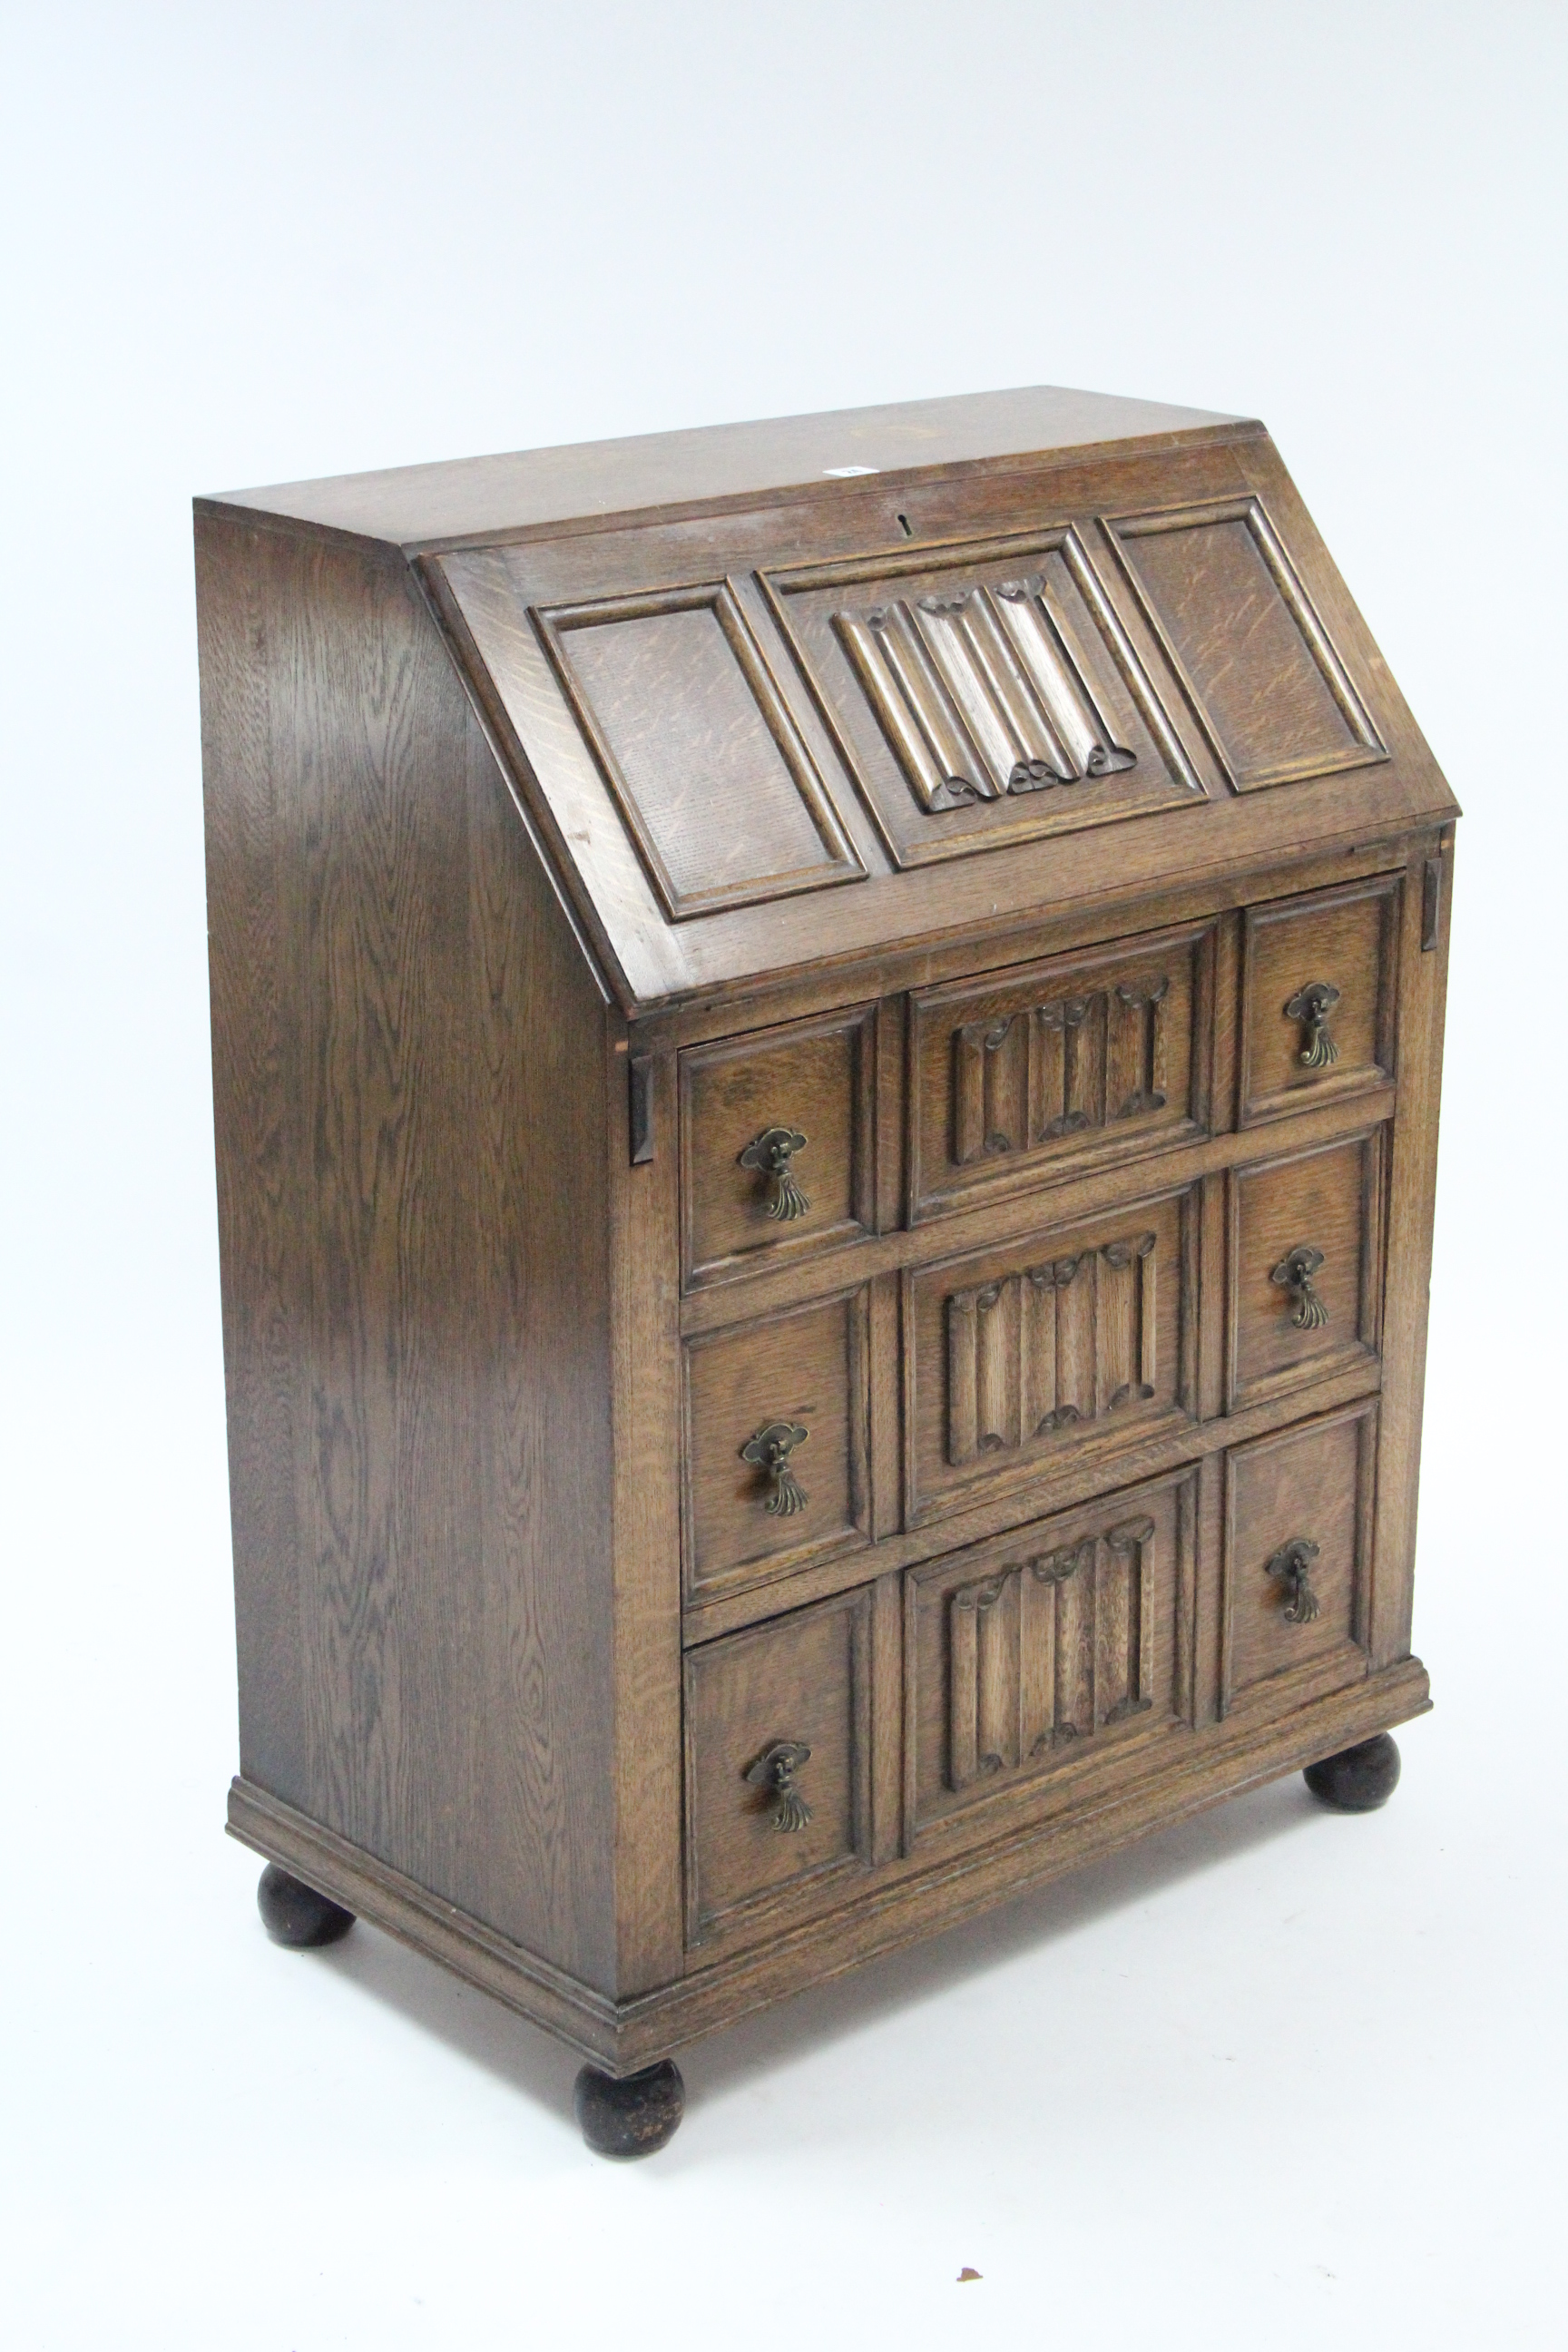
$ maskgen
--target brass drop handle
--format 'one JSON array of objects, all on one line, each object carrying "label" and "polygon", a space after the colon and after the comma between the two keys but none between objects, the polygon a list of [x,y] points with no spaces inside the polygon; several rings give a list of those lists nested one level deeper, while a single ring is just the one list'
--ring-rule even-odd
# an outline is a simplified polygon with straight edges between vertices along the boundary
[{"label": "brass drop handle", "polygon": [[1295,1246],[1271,1272],[1270,1280],[1276,1286],[1289,1289],[1292,1301],[1291,1321],[1298,1328],[1308,1329],[1325,1327],[1329,1319],[1328,1311],[1314,1286],[1313,1278],[1326,1263],[1323,1252],[1305,1244]]},{"label": "brass drop handle", "polygon": [[790,1127],[779,1125],[763,1129],[738,1156],[738,1165],[763,1174],[768,1187],[767,1215],[776,1221],[791,1221],[805,1214],[811,1204],[792,1169],[793,1157],[805,1149],[809,1140],[804,1132]]},{"label": "brass drop handle", "polygon": [[1340,1000],[1341,991],[1327,982],[1313,982],[1301,988],[1285,1005],[1285,1017],[1302,1024],[1305,1036],[1298,1058],[1302,1066],[1314,1069],[1326,1067],[1339,1059],[1339,1049],[1328,1029],[1329,1015]]},{"label": "brass drop handle", "polygon": [[800,1742],[773,1742],[744,1772],[746,1782],[771,1791],[770,1818],[773,1829],[784,1832],[795,1832],[810,1824],[811,1808],[796,1785],[795,1775],[810,1759],[811,1748]]},{"label": "brass drop handle", "polygon": [[763,1472],[770,1483],[764,1507],[776,1516],[792,1516],[804,1508],[808,1498],[789,1466],[793,1449],[805,1442],[809,1433],[805,1424],[777,1419],[762,1426],[740,1450],[742,1459]]},{"label": "brass drop handle", "polygon": [[1288,1589],[1283,1618],[1291,1624],[1305,1625],[1319,1618],[1321,1603],[1310,1586],[1310,1570],[1321,1553],[1319,1544],[1307,1537],[1297,1537],[1279,1549],[1266,1564],[1265,1573],[1281,1580]]}]

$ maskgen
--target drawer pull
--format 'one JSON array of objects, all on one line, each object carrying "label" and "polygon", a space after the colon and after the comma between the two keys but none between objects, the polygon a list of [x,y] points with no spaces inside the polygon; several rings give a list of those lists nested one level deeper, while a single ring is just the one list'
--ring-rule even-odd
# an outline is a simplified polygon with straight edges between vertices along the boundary
[{"label": "drawer pull", "polygon": [[1328,1029],[1329,1015],[1340,999],[1340,991],[1329,982],[1314,982],[1300,989],[1284,1007],[1286,1017],[1303,1024],[1305,1034],[1299,1058],[1300,1065],[1309,1068],[1324,1068],[1339,1060],[1339,1049]]},{"label": "drawer pull", "polygon": [[805,1424],[778,1420],[768,1423],[751,1437],[741,1449],[741,1459],[763,1471],[770,1483],[764,1507],[773,1515],[788,1516],[801,1511],[808,1498],[789,1466],[789,1457],[795,1447],[806,1441],[809,1433]]},{"label": "drawer pull", "polygon": [[1279,1549],[1267,1563],[1265,1573],[1279,1579],[1288,1587],[1288,1596],[1282,1614],[1287,1622],[1303,1626],[1318,1619],[1321,1605],[1309,1582],[1310,1568],[1319,1557],[1320,1546],[1309,1538],[1297,1537]]},{"label": "drawer pull", "polygon": [[811,1748],[803,1743],[784,1741],[773,1743],[744,1772],[746,1782],[771,1790],[770,1818],[773,1829],[784,1832],[795,1832],[808,1825],[812,1818],[810,1807],[796,1785],[795,1775],[810,1758]]},{"label": "drawer pull", "polygon": [[1273,1270],[1269,1278],[1274,1285],[1290,1290],[1292,1300],[1291,1322],[1300,1329],[1321,1328],[1328,1324],[1329,1314],[1312,1281],[1326,1262],[1322,1252],[1308,1244],[1298,1244]]},{"label": "drawer pull", "polygon": [[775,1221],[790,1221],[804,1215],[810,1207],[809,1197],[804,1192],[791,1165],[794,1155],[806,1149],[808,1139],[803,1132],[786,1126],[773,1126],[762,1132],[739,1155],[738,1165],[763,1174],[768,1186],[767,1214]]}]

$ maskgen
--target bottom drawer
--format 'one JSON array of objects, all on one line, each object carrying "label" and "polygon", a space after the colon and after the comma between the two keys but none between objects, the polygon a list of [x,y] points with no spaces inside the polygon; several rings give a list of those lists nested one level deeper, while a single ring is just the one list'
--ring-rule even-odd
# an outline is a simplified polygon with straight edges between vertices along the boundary
[{"label": "bottom drawer", "polygon": [[996,1835],[1004,1815],[1031,1804],[1066,1802],[1104,1769],[1112,1772],[1192,1724],[1197,1472],[1189,1466],[910,1570],[904,1580],[906,1676],[905,1851]]},{"label": "bottom drawer", "polygon": [[872,1587],[862,1588],[690,1650],[685,1666],[687,1938],[690,1946],[764,1909],[772,1925],[779,1910],[805,1912],[843,1896],[845,1876],[868,1869],[871,1862]]},{"label": "bottom drawer", "polygon": [[1367,1634],[1377,1426],[1376,1401],[1234,1448],[1226,1456],[1221,1714],[1246,1701],[1265,1705],[1290,1704],[1355,1680],[1368,1672]]}]

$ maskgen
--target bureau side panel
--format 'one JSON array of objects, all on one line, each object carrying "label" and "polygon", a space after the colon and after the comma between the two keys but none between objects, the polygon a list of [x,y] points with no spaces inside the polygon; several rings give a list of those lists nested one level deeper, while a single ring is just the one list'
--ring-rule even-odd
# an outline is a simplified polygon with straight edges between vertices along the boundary
[{"label": "bureau side panel", "polygon": [[198,524],[215,1087],[244,1771],[247,1779],[532,1951],[596,1985],[614,1980],[614,1818],[610,1769],[610,1425],[604,1004],[402,559],[214,519]]}]

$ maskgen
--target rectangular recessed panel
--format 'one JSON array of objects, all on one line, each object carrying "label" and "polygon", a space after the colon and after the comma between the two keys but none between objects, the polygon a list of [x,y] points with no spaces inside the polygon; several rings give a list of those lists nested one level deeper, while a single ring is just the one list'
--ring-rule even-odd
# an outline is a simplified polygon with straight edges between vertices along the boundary
[{"label": "rectangular recessed panel", "polygon": [[906,1760],[913,1830],[1069,1764],[1121,1752],[1129,1738],[1191,1717],[1191,1644],[1181,1621],[1192,1600],[1191,1563],[1182,1563],[1184,1493],[1189,1511],[1195,1499],[1195,1475],[1190,1471],[1161,1483],[1135,1488],[909,1573],[905,1584],[907,1715],[912,1753]]},{"label": "rectangular recessed panel", "polygon": [[799,1908],[833,1895],[839,1875],[869,1866],[870,1595],[865,1588],[689,1652],[685,1670],[688,1941],[694,1945],[745,1910],[788,1902]]},{"label": "rectangular recessed panel", "polygon": [[1279,1705],[1289,1704],[1291,1687],[1305,1680],[1329,1689],[1365,1674],[1376,1426],[1375,1407],[1369,1404],[1234,1450],[1227,1456],[1222,1685],[1222,1711],[1279,1677]]},{"label": "rectangular recessed panel", "polygon": [[768,572],[762,583],[893,856],[903,866],[1168,808],[1201,804],[1205,792],[1077,532],[1064,526],[1035,535]]},{"label": "rectangular recessed panel", "polygon": [[861,1290],[692,1338],[683,1349],[686,1423],[683,1487],[688,1592],[692,1599],[764,1581],[868,1541],[868,1291]]},{"label": "rectangular recessed panel", "polygon": [[1205,1121],[1213,926],[1199,931],[1150,936],[1095,955],[1079,954],[916,992],[910,997],[910,1060],[914,1103],[910,1191],[912,1217],[918,1220],[969,1200],[977,1190],[1016,1187],[1043,1171],[1119,1159],[1200,1132]]},{"label": "rectangular recessed panel", "polygon": [[1378,1343],[1383,1129],[1342,1142],[1237,1169],[1230,1176],[1232,1328],[1226,1406],[1233,1411],[1289,1393],[1308,1382],[1364,1364],[1370,1375]]},{"label": "rectangular recessed panel", "polygon": [[1055,1465],[1118,1453],[1188,1410],[1195,1318],[1191,1217],[1196,1193],[1190,1190],[974,1252],[905,1276],[905,1360],[908,1507],[911,1521],[958,1507],[985,1489],[1029,1484]]},{"label": "rectangular recessed panel", "polygon": [[554,608],[538,616],[557,672],[669,916],[679,919],[861,877],[863,870],[820,774],[727,584],[598,604]]},{"label": "rectangular recessed panel", "polygon": [[1244,1016],[1241,1042],[1241,1122],[1246,1124],[1389,1081],[1394,1074],[1394,1046],[1401,876],[1392,875],[1247,908],[1244,934]]},{"label": "rectangular recessed panel", "polygon": [[689,1288],[731,1277],[770,1262],[807,1255],[869,1231],[873,1213],[871,1192],[875,1008],[863,1007],[689,1048],[680,1056],[681,1179],[683,1280]]},{"label": "rectangular recessed panel", "polygon": [[1374,727],[1259,500],[1247,499],[1156,514],[1117,518],[1107,525],[1147,613],[1185,684],[1190,700],[1233,784],[1241,791],[1364,764],[1386,756]]}]

